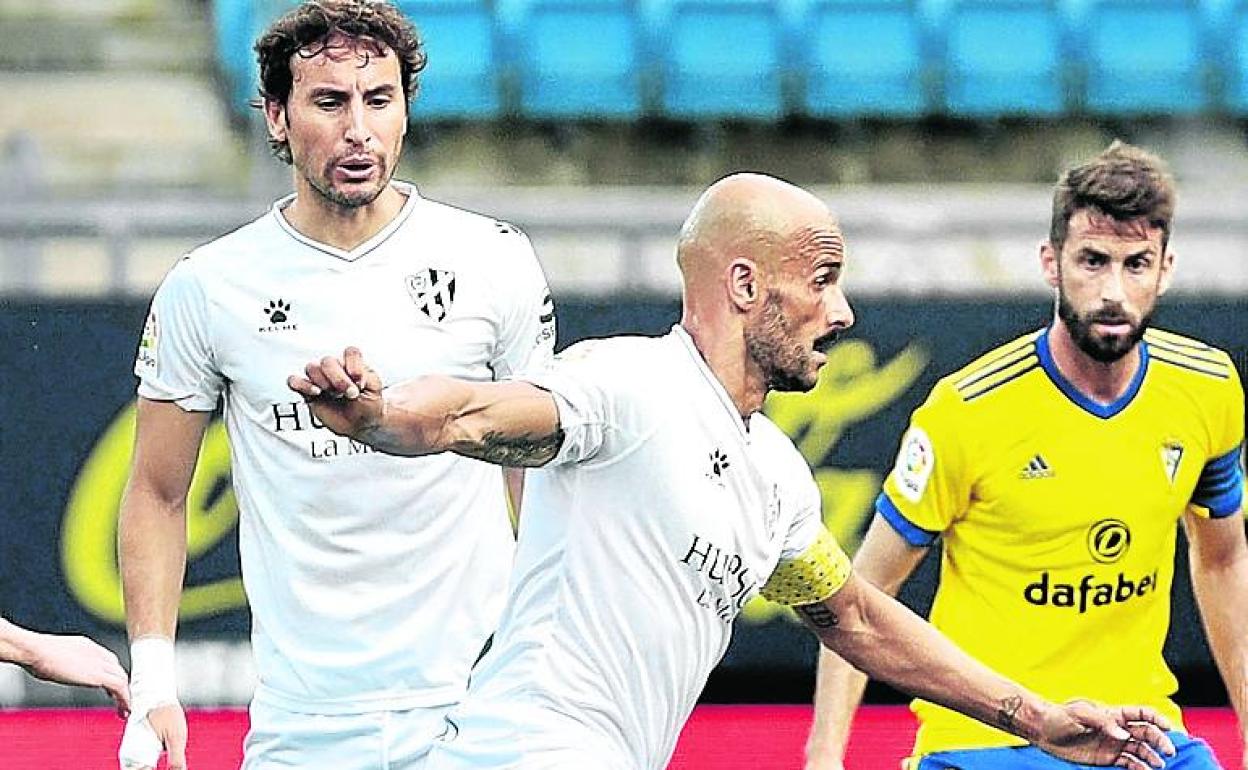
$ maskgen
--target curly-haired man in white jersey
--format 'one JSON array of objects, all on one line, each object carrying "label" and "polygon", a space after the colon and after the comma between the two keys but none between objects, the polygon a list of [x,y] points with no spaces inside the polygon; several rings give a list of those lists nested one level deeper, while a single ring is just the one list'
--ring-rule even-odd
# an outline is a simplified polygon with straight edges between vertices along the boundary
[{"label": "curly-haired man in white jersey", "polygon": [[185,767],[186,720],[177,699],[172,645],[186,554],[185,498],[202,436],[222,398],[239,510],[242,575],[253,617],[252,644],[259,674],[243,766],[348,770],[415,768],[443,723],[443,713],[465,693],[470,669],[497,623],[514,546],[499,469],[463,457],[396,458],[332,435],[285,386],[286,374],[314,354],[358,341],[389,381],[437,373],[485,382],[543,362],[553,349],[554,319],[546,283],[527,238],[510,225],[422,198],[412,185],[393,180],[424,54],[412,24],[389,4],[359,0],[307,2],[276,21],[257,43],[263,108],[275,153],[292,166],[295,191],[259,219],[190,253],[169,273],[153,301],[135,369],[140,378],[134,467],[121,512],[120,557],[132,653],[134,709],[119,751],[123,767],[152,768],[164,747],[174,770]]},{"label": "curly-haired man in white jersey", "polygon": [[1158,768],[1172,748],[1161,730],[1166,721],[1146,708],[1101,709],[1085,702],[1059,707],[973,661],[914,614],[852,574],[847,558],[821,524],[819,495],[807,465],[787,438],[759,411],[769,390],[810,390],[837,334],[854,322],[839,280],[845,257],[840,228],[824,203],[803,190],[762,175],[736,175],[711,186],[683,227],[677,251],[684,282],[684,311],[681,323],[663,338],[618,337],[575,345],[549,365],[504,383],[482,384],[435,376],[381,390],[385,378],[364,364],[358,349],[311,364],[289,383],[331,429],[397,455],[449,451],[505,465],[541,466],[531,477],[508,602],[494,646],[476,670],[467,700],[449,715],[447,733],[429,756],[428,769],[657,770],[664,768],[708,675],[728,645],[733,621],[746,601],[757,592],[793,606],[824,643],[875,675],[1025,737],[1048,751],[1085,763]]}]

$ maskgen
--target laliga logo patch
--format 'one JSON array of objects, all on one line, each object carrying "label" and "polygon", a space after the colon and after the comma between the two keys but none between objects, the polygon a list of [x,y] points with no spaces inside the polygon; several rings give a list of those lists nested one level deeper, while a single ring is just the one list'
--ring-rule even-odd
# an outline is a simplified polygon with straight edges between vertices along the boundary
[{"label": "laliga logo patch", "polygon": [[1106,564],[1116,562],[1124,556],[1130,547],[1131,535],[1127,526],[1121,521],[1114,519],[1104,519],[1092,525],[1089,529],[1087,537],[1087,543],[1090,554],[1098,562]]},{"label": "laliga logo patch", "polygon": [[136,367],[148,374],[155,375],[157,371],[157,355],[159,339],[159,328],[155,311],[151,310],[146,320],[136,357]]},{"label": "laliga logo patch", "polygon": [[894,472],[898,490],[912,502],[919,502],[924,492],[934,466],[934,451],[930,439],[922,429],[913,425],[905,435],[898,455]]},{"label": "laliga logo patch", "polygon": [[408,275],[405,280],[407,290],[419,310],[436,322],[444,320],[448,314],[455,297],[456,285],[455,272],[429,268],[412,275]]}]

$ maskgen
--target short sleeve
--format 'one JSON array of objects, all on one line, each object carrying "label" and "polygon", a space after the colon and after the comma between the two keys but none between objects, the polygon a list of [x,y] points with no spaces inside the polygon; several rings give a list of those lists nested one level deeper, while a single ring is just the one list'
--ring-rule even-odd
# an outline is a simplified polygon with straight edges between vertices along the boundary
[{"label": "short sleeve", "polygon": [[209,314],[204,292],[188,261],[184,258],[170,272],[159,287],[151,304],[137,351],[134,372],[139,379],[138,394],[146,399],[174,402],[188,411],[211,411],[216,408],[223,386],[223,379],[216,369],[210,341]]},{"label": "short sleeve", "polygon": [[603,340],[587,340],[571,347],[556,356],[544,367],[527,371],[517,377],[548,391],[554,396],[564,437],[559,453],[549,464],[555,466],[569,464],[606,461],[622,452],[639,418],[640,399],[629,397],[628,386],[622,381],[612,356],[604,349],[609,343]]},{"label": "short sleeve", "polygon": [[876,503],[877,512],[910,544],[917,547],[929,546],[970,505],[971,477],[967,453],[959,438],[965,430],[957,430],[961,398],[943,382],[938,384],[926,402],[913,413],[909,427],[902,438],[894,466],[885,481],[884,488]]},{"label": "short sleeve", "polygon": [[1224,397],[1213,410],[1210,432],[1214,439],[1209,458],[1204,465],[1191,499],[1189,508],[1198,515],[1220,518],[1234,514],[1242,508],[1244,479],[1242,459],[1242,449],[1244,437],[1244,398],[1242,384],[1235,368],[1232,364]]},{"label": "short sleeve", "polygon": [[822,499],[818,488],[810,474],[808,466],[802,461],[802,470],[805,476],[798,496],[797,507],[784,540],[781,556],[781,560],[794,558],[806,551],[816,540],[824,529],[822,518]]},{"label": "short sleeve", "polygon": [[492,355],[491,366],[497,379],[503,379],[525,371],[544,367],[552,357],[556,339],[556,321],[553,300],[543,272],[527,236],[509,225],[500,224],[513,247],[507,257],[507,263],[511,268],[501,289],[504,300],[501,329]]}]

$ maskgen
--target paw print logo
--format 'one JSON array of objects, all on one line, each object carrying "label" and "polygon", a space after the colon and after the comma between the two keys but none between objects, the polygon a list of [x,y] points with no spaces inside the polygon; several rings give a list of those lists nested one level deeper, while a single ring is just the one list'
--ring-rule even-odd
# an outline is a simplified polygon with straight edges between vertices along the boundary
[{"label": "paw print logo", "polygon": [[721,450],[717,449],[710,454],[711,466],[711,475],[713,479],[717,480],[721,479],[724,472],[730,467],[730,463],[726,455]]},{"label": "paw print logo", "polygon": [[277,324],[286,322],[291,308],[290,304],[285,302],[281,298],[270,301],[264,309],[264,312],[271,322]]}]

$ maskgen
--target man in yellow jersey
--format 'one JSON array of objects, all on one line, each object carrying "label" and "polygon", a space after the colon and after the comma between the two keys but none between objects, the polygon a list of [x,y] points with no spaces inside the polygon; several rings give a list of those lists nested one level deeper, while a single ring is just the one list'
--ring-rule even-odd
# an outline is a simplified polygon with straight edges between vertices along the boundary
[{"label": "man in yellow jersey", "polygon": [[[1065,173],[1055,189],[1049,238],[1040,251],[1042,272],[1056,295],[1056,317],[1050,326],[1005,344],[941,380],[914,414],[853,567],[860,575],[893,594],[939,537],[944,555],[931,621],[972,655],[1049,698],[1145,703],[1181,725],[1179,710],[1170,698],[1178,684],[1161,656],[1168,625],[1177,523],[1182,522],[1189,541],[1192,582],[1210,644],[1242,726],[1248,704],[1248,553],[1241,514],[1244,405],[1240,380],[1228,354],[1196,340],[1148,328],[1155,304],[1171,283],[1175,258],[1168,246],[1175,197],[1172,180],[1158,157],[1117,141],[1092,161]],[[920,699],[912,705],[920,725],[909,770],[1081,767],[1041,755],[1012,736]],[[807,770],[840,770],[853,712],[861,698],[866,678],[826,649],[820,662],[815,724],[808,748]],[[1186,770],[1219,767],[1205,742],[1175,733],[1176,755],[1166,766]]]}]

